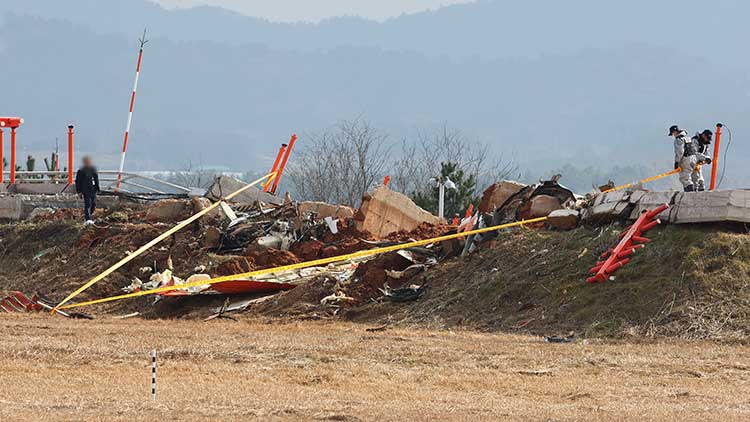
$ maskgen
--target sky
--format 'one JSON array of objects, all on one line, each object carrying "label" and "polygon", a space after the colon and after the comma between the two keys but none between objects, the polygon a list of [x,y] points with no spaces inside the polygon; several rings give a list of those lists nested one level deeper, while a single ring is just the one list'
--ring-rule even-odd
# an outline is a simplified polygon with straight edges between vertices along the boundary
[{"label": "sky", "polygon": [[203,5],[220,6],[249,16],[266,18],[273,21],[286,22],[296,22],[300,21],[317,22],[326,18],[337,16],[356,15],[380,21],[405,13],[412,13],[439,8],[443,6],[454,4],[469,3],[476,0],[152,0],[164,7],[169,8],[183,8]]}]

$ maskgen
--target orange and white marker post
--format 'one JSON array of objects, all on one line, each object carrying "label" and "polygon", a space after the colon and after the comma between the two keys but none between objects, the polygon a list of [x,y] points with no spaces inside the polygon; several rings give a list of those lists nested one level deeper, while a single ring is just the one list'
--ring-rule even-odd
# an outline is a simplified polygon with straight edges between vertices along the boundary
[{"label": "orange and white marker post", "polygon": [[116,191],[120,188],[122,174],[124,169],[124,164],[129,136],[132,120],[134,105],[138,83],[142,60],[144,47],[147,42],[146,38],[146,30],[144,29],[143,37],[139,39],[140,47],[133,90],[131,96],[129,111],[125,133],[120,164],[118,174]]}]

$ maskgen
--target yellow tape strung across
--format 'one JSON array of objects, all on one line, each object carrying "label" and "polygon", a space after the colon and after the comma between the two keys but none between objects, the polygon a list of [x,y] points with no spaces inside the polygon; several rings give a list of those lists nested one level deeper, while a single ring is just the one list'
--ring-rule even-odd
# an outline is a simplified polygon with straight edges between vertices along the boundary
[{"label": "yellow tape strung across", "polygon": [[99,299],[58,307],[58,309],[67,309],[86,306],[124,299],[156,294],[181,289],[206,285],[210,285],[250,278],[273,273],[326,265],[331,263],[396,251],[413,247],[464,237],[475,234],[479,234],[512,227],[539,222],[546,221],[548,217],[542,217],[479,229],[396,245],[361,251],[349,254],[315,260],[311,261],[233,275],[220,277],[208,280],[192,282],[174,286],[169,286]]},{"label": "yellow tape strung across", "polygon": [[55,307],[52,312],[61,308],[66,303],[96,283],[109,275],[127,263],[140,255],[152,247],[170,236],[213,210],[219,206],[223,200],[230,200],[253,186],[267,179],[272,180],[275,176],[277,172],[272,172],[252,182],[214,203],[205,209],[197,213],[188,219],[183,221],[127,256],[100,274],[95,277],[68,296]]},{"label": "yellow tape strung across", "polygon": [[682,168],[678,168],[668,172],[664,173],[644,179],[637,182],[634,182],[622,185],[603,191],[603,193],[607,193],[627,188],[637,184],[645,183],[657,180],[680,172]]}]

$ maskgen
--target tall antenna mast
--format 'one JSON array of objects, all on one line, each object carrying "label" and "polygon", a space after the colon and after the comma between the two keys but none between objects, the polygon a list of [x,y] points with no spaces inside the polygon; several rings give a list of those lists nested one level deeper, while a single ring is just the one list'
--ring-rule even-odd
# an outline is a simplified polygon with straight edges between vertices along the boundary
[{"label": "tall antenna mast", "polygon": [[138,57],[136,73],[133,90],[132,92],[128,116],[124,138],[121,159],[118,174],[116,191],[119,191],[120,187],[127,147],[130,129],[131,127],[135,99],[138,83],[144,48],[145,44],[149,41],[146,38],[146,30],[145,27],[141,38],[139,38],[140,48]]}]

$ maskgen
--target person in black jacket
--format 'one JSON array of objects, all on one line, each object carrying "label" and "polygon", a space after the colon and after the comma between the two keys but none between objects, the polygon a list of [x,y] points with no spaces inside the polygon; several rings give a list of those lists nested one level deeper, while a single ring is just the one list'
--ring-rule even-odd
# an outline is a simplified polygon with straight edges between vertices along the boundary
[{"label": "person in black jacket", "polygon": [[91,157],[85,156],[83,159],[83,167],[78,170],[75,181],[77,193],[84,199],[84,206],[85,224],[94,224],[93,216],[96,206],[96,195],[100,190],[98,173],[95,167],[93,166]]}]

